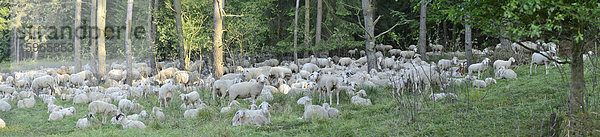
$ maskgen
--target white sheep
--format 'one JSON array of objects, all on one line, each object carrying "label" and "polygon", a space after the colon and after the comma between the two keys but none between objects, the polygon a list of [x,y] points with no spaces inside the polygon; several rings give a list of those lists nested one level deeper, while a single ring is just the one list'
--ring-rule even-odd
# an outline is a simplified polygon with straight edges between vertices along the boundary
[{"label": "white sheep", "polygon": [[492,78],[486,78],[485,81],[487,85],[492,84],[496,84],[496,82],[497,84],[496,79]]},{"label": "white sheep", "polygon": [[453,61],[451,60],[445,59],[441,59],[437,62],[439,63],[437,64],[440,69],[443,70],[448,70],[452,67]]},{"label": "white sheep", "polygon": [[233,80],[223,80],[225,79],[216,80],[213,84],[213,92],[212,90],[213,101],[217,102],[216,101],[216,97],[219,96],[224,103],[225,101],[225,96],[227,96],[228,95],[227,90],[232,85],[241,82],[241,79],[239,78],[237,78]]},{"label": "white sheep", "polygon": [[281,84],[278,89],[278,93],[287,94],[288,94],[289,90],[290,92],[291,87],[289,85],[285,84]]},{"label": "white sheep", "polygon": [[153,118],[160,120],[166,119],[165,118],[165,117],[164,113],[163,113],[161,108],[157,107],[153,107],[152,111],[151,115],[152,113]]},{"label": "white sheep", "polygon": [[122,126],[123,129],[131,128],[134,129],[144,129],[146,127],[144,123],[140,121],[126,119],[128,118],[123,114],[120,114],[116,116],[116,120],[119,121]]},{"label": "white sheep", "polygon": [[225,113],[229,112],[232,108],[232,107],[236,107],[240,105],[240,103],[238,101],[234,100],[232,101],[231,101],[227,107],[223,107],[220,111],[220,113]]},{"label": "white sheep", "polygon": [[263,102],[257,107],[260,108],[263,112],[264,114],[267,119],[267,123],[271,123],[271,115],[269,110],[271,107],[271,105],[267,102]]},{"label": "white sheep", "polygon": [[329,115],[326,109],[321,106],[317,105],[312,105],[312,99],[311,99],[307,97],[303,97],[296,102],[299,103],[303,103],[304,105],[304,112],[302,118],[303,119],[309,120],[316,119],[324,119],[329,118]]},{"label": "white sheep", "polygon": [[472,87],[479,88],[486,88],[487,86],[486,82],[482,80],[473,80],[472,85],[474,86]]},{"label": "white sheep", "polygon": [[175,89],[176,87],[170,83],[167,83],[160,87],[158,94],[158,96],[159,106],[163,107],[163,103],[167,108],[168,106],[168,102],[172,99],[175,92]]},{"label": "white sheep", "polygon": [[176,84],[176,85],[181,83],[186,84],[188,83],[190,78],[189,76],[190,76],[188,72],[186,71],[178,71],[176,72],[175,73],[173,78],[174,80],[174,84]]},{"label": "white sheep", "polygon": [[232,120],[232,126],[239,126],[247,124],[252,124],[258,126],[260,126],[268,124],[268,120],[265,115],[265,112],[262,110],[240,110],[236,112]]},{"label": "white sheep", "polygon": [[333,92],[336,92],[336,96],[337,100],[336,104],[339,104],[339,90],[337,90],[339,83],[340,83],[338,79],[332,75],[325,75],[321,76],[318,76],[317,83],[317,88],[322,93],[328,96],[329,96],[329,103],[332,104],[332,100]]},{"label": "white sheep", "polygon": [[47,113],[52,113],[50,112],[58,111],[64,108],[61,106],[55,105],[50,103],[49,105],[48,103],[48,109]]},{"label": "white sheep", "polygon": [[278,91],[278,89],[272,86],[266,85],[268,86],[264,86],[263,89],[260,94],[257,98],[258,101],[270,101],[274,99],[272,98],[274,98],[272,93]]},{"label": "white sheep", "polygon": [[434,94],[432,93],[429,97],[430,100],[434,100],[434,101],[447,97],[451,97],[455,99],[459,97],[455,94],[453,93],[440,93]]},{"label": "white sheep", "polygon": [[58,111],[56,111],[52,112],[49,116],[48,121],[52,121],[61,119],[65,116],[64,115],[62,112]]},{"label": "white sheep", "polygon": [[0,119],[0,129],[1,129],[6,127],[6,123],[2,120],[4,119]]},{"label": "white sheep", "polygon": [[510,58],[506,61],[502,60],[496,60],[493,64],[494,70],[498,70],[499,68],[503,66],[503,67],[508,68],[512,65],[511,64],[515,62],[515,59],[512,57]]},{"label": "white sheep", "polygon": [[365,90],[361,90],[355,94],[356,95],[351,98],[351,103],[355,105],[363,106],[367,106],[372,105],[371,100],[369,99],[362,98],[367,96]]},{"label": "white sheep", "polygon": [[471,75],[472,75],[472,72],[478,72],[478,77],[480,77],[481,70],[482,71],[483,71],[487,69],[488,65],[489,58],[485,58],[481,63],[471,64],[468,68],[468,74]]},{"label": "white sheep", "polygon": [[74,96],[73,99],[73,104],[88,104],[86,103],[90,102],[90,100],[86,94],[78,94]]},{"label": "white sheep", "polygon": [[260,95],[263,88],[266,80],[266,76],[262,74],[258,76],[258,82],[243,82],[235,84],[228,88],[227,93],[229,93],[230,97],[230,101],[234,100],[238,98],[243,98],[241,99],[249,98],[251,99],[253,103],[255,103],[258,96]]},{"label": "white sheep", "polygon": [[194,92],[191,92],[187,94],[180,94],[180,97],[186,107],[189,106],[196,106],[200,105],[201,102],[199,93],[196,91],[192,91]]},{"label": "white sheep", "polygon": [[93,101],[88,105],[88,109],[90,113],[95,114],[101,113],[102,115],[102,123],[106,123],[106,119],[107,115],[112,114],[116,115],[116,114],[120,113],[117,107],[118,106],[112,105],[114,104],[107,103],[103,101]]},{"label": "white sheep", "polygon": [[353,60],[351,58],[345,57],[343,57],[338,60],[338,64],[341,66],[347,66],[353,63]]},{"label": "white sheep", "polygon": [[282,67],[272,67],[269,72],[271,75],[272,76],[277,79],[278,78],[283,78],[288,77],[292,75],[292,70],[288,68]]},{"label": "white sheep", "polygon": [[517,78],[517,75],[514,71],[510,69],[506,69],[502,67],[496,72],[496,78],[499,79],[512,79]]},{"label": "white sheep", "polygon": [[120,99],[118,103],[118,108],[121,112],[128,113],[133,109],[133,104],[134,106],[133,102],[127,99]]},{"label": "white sheep", "polygon": [[33,98],[28,98],[21,100],[18,101],[17,106],[19,108],[30,108],[34,107],[34,106],[36,102],[34,98],[32,97]]},{"label": "white sheep", "polygon": [[315,72],[319,70],[319,66],[315,65],[317,64],[309,63],[307,63],[302,66],[302,70],[308,71],[310,73]]},{"label": "white sheep", "polygon": [[159,72],[158,73],[154,79],[156,81],[160,84],[164,84],[165,82],[165,80],[169,79],[174,76],[174,74],[178,71],[177,68],[166,68],[168,69],[164,69]]},{"label": "white sheep", "polygon": [[5,101],[4,100],[0,100],[0,111],[6,112],[10,111],[11,107],[11,105]]},{"label": "white sheep", "polygon": [[84,77],[77,74],[71,74],[69,78],[70,78],[69,80],[70,84],[74,86],[75,87],[85,86],[85,81]]},{"label": "white sheep", "polygon": [[60,94],[60,90],[58,90],[58,80],[50,76],[43,76],[41,77],[35,78],[32,82],[31,88],[32,90],[37,92],[38,95],[39,93],[39,91],[44,88],[49,88],[54,92],[51,92],[51,94],[56,93]]},{"label": "white sheep", "polygon": [[333,118],[338,116],[339,110],[335,108],[330,107],[328,103],[323,103],[323,105],[322,105],[325,110],[326,110],[328,114],[328,118]]},{"label": "white sheep", "polygon": [[90,120],[88,119],[95,118],[92,116],[94,115],[90,113],[90,114],[85,115],[83,118],[79,119],[78,120],[76,123],[76,128],[86,128],[90,126],[90,122],[89,122]]},{"label": "white sheep", "polygon": [[530,69],[530,75],[532,74],[532,70],[534,63],[535,65],[535,73],[537,73],[537,67],[538,63],[539,65],[543,64],[545,65],[546,73],[547,75],[549,72],[549,63],[552,61],[544,56],[544,55],[549,56],[547,57],[551,57],[555,59],[557,57],[552,57],[550,53],[546,52],[541,52],[541,54],[540,53],[533,53],[531,58]]}]

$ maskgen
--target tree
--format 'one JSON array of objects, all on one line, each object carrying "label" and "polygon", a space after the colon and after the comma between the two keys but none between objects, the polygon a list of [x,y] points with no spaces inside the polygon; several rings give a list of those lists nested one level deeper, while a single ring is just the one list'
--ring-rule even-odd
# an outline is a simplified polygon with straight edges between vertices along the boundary
[{"label": "tree", "polygon": [[467,20],[465,22],[465,54],[467,61],[467,66],[470,66],[472,62],[472,48],[471,31],[471,26],[469,22],[468,16],[467,15]]},{"label": "tree", "polygon": [[132,45],[131,36],[132,18],[133,6],[134,0],[128,0],[127,3],[128,7],[127,8],[126,29],[125,34],[126,44],[125,42],[126,48],[126,52],[127,60],[126,58],[127,66],[127,74],[126,83],[130,85],[131,85],[132,81],[132,74],[133,62],[131,50]]},{"label": "tree", "polygon": [[79,35],[84,35],[82,34],[81,34],[77,31],[78,29],[81,25],[81,5],[82,1],[80,0],[76,0],[75,20],[75,24],[74,27],[76,31],[75,35],[73,35],[74,43],[74,52],[75,68],[75,72],[77,72],[81,71],[81,64],[80,53],[81,41]]},{"label": "tree", "polygon": [[91,0],[90,5],[90,26],[95,26],[90,29],[89,39],[90,47],[90,57],[91,67],[93,74],[97,76],[96,74],[98,73],[97,70],[98,67],[96,62],[96,55],[98,54],[96,44],[96,40],[98,37],[96,26],[97,10],[96,11],[97,5],[97,0]]},{"label": "tree", "polygon": [[213,56],[214,73],[215,79],[219,79],[223,74],[223,50],[222,45],[223,45],[222,41],[223,29],[223,14],[225,13],[222,13],[224,6],[224,0],[214,0],[213,11],[214,32],[213,39],[213,52],[214,58]]},{"label": "tree", "polygon": [[368,70],[376,69],[376,65],[375,51],[374,46],[375,48],[375,39],[389,32],[399,25],[399,23],[394,24],[392,27],[385,31],[377,35],[376,36],[374,31],[374,27],[381,16],[380,15],[377,19],[373,20],[374,14],[373,0],[362,0],[361,3],[364,21],[364,25],[361,24],[360,17],[358,17],[359,23],[364,30],[365,30],[365,34],[364,36],[366,40],[365,42],[365,46],[367,58],[367,62]]},{"label": "tree", "polygon": [[298,18],[299,2],[301,0],[296,0],[295,14],[294,19],[294,34],[293,38],[294,50],[294,56],[295,64],[299,65],[297,51],[297,41],[298,25]]},{"label": "tree", "polygon": [[426,48],[427,44],[426,39],[426,31],[427,33],[426,25],[427,7],[428,2],[426,1],[428,0],[421,0],[420,5],[421,8],[420,13],[420,25],[419,34],[419,38],[418,43],[419,41],[418,48],[418,53],[424,58],[422,59],[428,60],[426,53]]},{"label": "tree", "polygon": [[307,57],[308,55],[308,50],[310,42],[310,34],[309,36],[310,30],[310,0],[305,0],[305,27],[304,38],[304,42],[305,48],[304,57]]},{"label": "tree", "polygon": [[146,38],[150,47],[149,51],[151,55],[150,58],[150,65],[153,74],[156,74],[156,68],[155,51],[155,36],[156,32],[155,29],[156,29],[155,25],[153,18],[153,10],[155,14],[156,14],[157,6],[158,0],[154,0],[155,4],[154,10],[152,7],[152,4],[153,0],[148,0],[148,19],[147,19],[149,31],[146,31]]},{"label": "tree", "polygon": [[185,47],[183,33],[182,22],[181,1],[182,0],[174,0],[174,4],[176,13],[176,24],[177,40],[179,55],[179,62],[180,60],[179,66],[177,66],[180,70],[184,70],[187,65],[185,61],[186,57],[185,51]]},{"label": "tree", "polygon": [[322,0],[317,0],[317,13],[315,31],[315,45],[319,46],[321,39],[321,34],[322,18]]},{"label": "tree", "polygon": [[98,0],[97,15],[98,35],[98,50],[99,66],[99,70],[98,74],[99,77],[103,77],[106,73],[106,59],[105,40],[105,30],[106,10],[106,0]]}]

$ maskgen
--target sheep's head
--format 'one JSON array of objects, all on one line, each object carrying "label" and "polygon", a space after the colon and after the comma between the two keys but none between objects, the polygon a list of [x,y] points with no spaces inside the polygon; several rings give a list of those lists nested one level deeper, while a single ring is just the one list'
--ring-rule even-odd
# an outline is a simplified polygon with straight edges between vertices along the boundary
[{"label": "sheep's head", "polygon": [[515,60],[512,56],[510,59],[509,57],[509,61],[513,63],[515,62]]},{"label": "sheep's head", "polygon": [[257,78],[258,82],[263,83],[267,81],[266,79],[267,79],[265,75],[264,74],[260,74]]},{"label": "sheep's head", "polygon": [[94,118],[94,117],[93,113],[90,113],[86,115],[85,114],[84,118],[90,118],[90,119]]},{"label": "sheep's head", "polygon": [[262,102],[258,107],[264,110],[267,110],[271,108],[271,105],[267,102]]},{"label": "sheep's head", "polygon": [[330,108],[328,107],[330,107],[328,103],[323,103],[323,105],[322,105],[325,110],[326,108],[326,110]]},{"label": "sheep's head", "polygon": [[245,115],[245,112],[243,111],[237,111],[234,116],[232,120],[232,126],[240,126],[242,123],[242,117],[246,116]]},{"label": "sheep's head", "polygon": [[248,106],[248,109],[252,110],[256,110],[259,108],[255,105],[257,104],[252,104]]}]

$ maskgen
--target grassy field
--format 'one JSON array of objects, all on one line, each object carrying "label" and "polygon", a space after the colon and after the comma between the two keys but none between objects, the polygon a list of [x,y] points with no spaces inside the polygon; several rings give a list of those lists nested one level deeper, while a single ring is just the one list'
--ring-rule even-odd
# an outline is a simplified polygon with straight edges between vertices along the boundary
[{"label": "grassy field", "polygon": [[[529,76],[529,66],[518,66],[514,68],[520,77],[512,80],[501,80],[485,89],[461,88],[451,90],[459,95],[458,100],[446,99],[435,101],[428,101],[422,97],[417,96],[417,106],[415,119],[409,120],[409,108],[399,104],[392,96],[390,88],[367,89],[369,97],[375,105],[364,107],[350,105],[349,96],[342,93],[340,105],[332,105],[341,111],[338,118],[308,122],[297,118],[303,114],[303,107],[295,103],[299,97],[288,97],[284,95],[275,94],[275,100],[270,102],[273,107],[271,111],[272,119],[272,124],[261,127],[250,126],[232,127],[231,122],[234,112],[223,114],[218,113],[221,107],[213,106],[201,111],[197,118],[189,119],[183,119],[183,110],[179,109],[180,99],[176,98],[171,102],[170,107],[163,110],[168,117],[165,121],[143,120],[147,127],[146,129],[133,129],[123,130],[120,125],[100,125],[98,121],[94,121],[93,127],[88,129],[75,129],[76,120],[88,113],[87,105],[74,105],[70,102],[58,101],[58,104],[66,107],[73,106],[77,107],[77,114],[57,121],[48,121],[47,107],[39,100],[34,108],[26,109],[16,109],[16,101],[9,102],[13,108],[10,112],[0,112],[0,117],[7,123],[7,128],[0,129],[0,136],[155,136],[534,136],[547,135],[551,130],[550,124],[552,120],[550,115],[554,113],[558,115],[556,132],[561,132],[565,127],[560,121],[565,121],[566,109],[566,99],[561,77],[557,68],[553,67],[549,75],[544,75],[543,65],[538,73]],[[591,136],[600,134],[598,109],[588,115],[589,127]],[[138,99],[148,113],[153,106],[159,106],[156,97],[152,97],[145,99]],[[596,93],[588,93],[593,97],[597,97],[598,92],[596,88]],[[591,76],[592,72],[586,70],[586,76]],[[249,102],[242,101],[243,106]],[[591,82],[591,77],[587,77],[589,82]],[[490,77],[491,73],[484,74]],[[209,96],[205,91],[207,100]]]}]

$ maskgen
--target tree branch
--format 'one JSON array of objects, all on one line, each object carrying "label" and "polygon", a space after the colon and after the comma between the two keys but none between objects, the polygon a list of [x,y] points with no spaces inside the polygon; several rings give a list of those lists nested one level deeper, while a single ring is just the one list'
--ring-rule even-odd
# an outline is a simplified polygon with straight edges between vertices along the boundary
[{"label": "tree branch", "polygon": [[397,23],[396,24],[387,30],[374,37],[375,38],[377,38],[389,32],[397,26],[401,24]]},{"label": "tree branch", "polygon": [[375,26],[378,22],[379,20],[382,16],[383,15],[381,15],[377,17],[373,24]]}]

